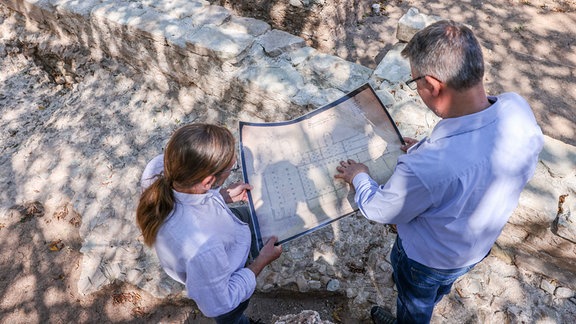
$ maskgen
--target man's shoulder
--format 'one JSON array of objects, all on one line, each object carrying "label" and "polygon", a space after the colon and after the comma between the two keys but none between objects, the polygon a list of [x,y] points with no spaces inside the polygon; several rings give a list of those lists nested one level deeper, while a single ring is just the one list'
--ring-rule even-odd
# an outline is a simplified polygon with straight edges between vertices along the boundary
[{"label": "man's shoulder", "polygon": [[529,104],[526,99],[519,94],[514,92],[507,92],[497,95],[496,97],[500,105],[507,106],[507,105],[511,105],[525,107],[530,108]]},{"label": "man's shoulder", "polygon": [[498,98],[511,99],[516,99],[525,101],[525,99],[519,94],[515,92],[505,92],[498,95],[497,96]]},{"label": "man's shoulder", "polygon": [[[535,116],[528,102],[523,97],[516,93],[508,92],[509,93],[504,93],[498,96],[498,120],[509,132],[518,129],[522,129],[524,133],[527,129],[538,128]],[[516,125],[513,128],[512,125]]]}]

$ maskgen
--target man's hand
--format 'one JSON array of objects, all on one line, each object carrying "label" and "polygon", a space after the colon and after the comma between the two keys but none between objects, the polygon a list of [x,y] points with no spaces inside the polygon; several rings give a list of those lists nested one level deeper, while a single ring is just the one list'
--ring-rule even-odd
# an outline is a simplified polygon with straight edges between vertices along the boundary
[{"label": "man's hand", "polygon": [[247,267],[252,271],[253,271],[256,276],[261,272],[264,267],[270,263],[275,260],[281,255],[282,251],[282,245],[274,246],[278,239],[276,236],[271,237],[260,251],[258,257]]},{"label": "man's hand", "polygon": [[241,182],[236,183],[232,184],[226,188],[221,188],[220,193],[223,197],[226,203],[230,203],[242,201],[248,201],[247,191],[253,189],[251,185]]},{"label": "man's hand", "polygon": [[338,172],[334,177],[338,179],[342,179],[349,184],[352,184],[352,181],[357,174],[362,173],[369,173],[369,170],[367,166],[361,163],[358,163],[350,159],[346,161],[341,161],[339,166],[336,169]]},{"label": "man's hand", "polygon": [[400,149],[405,152],[407,152],[408,149],[420,141],[417,140],[409,137],[403,137],[403,139],[406,144],[401,146]]}]

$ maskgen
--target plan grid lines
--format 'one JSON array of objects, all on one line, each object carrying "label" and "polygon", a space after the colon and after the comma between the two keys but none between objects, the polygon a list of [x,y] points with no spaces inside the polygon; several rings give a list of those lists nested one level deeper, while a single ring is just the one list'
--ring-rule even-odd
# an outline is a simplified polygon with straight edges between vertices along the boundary
[{"label": "plan grid lines", "polygon": [[395,124],[371,87],[367,84],[338,100],[291,121],[272,123],[256,123],[240,122],[240,150],[245,181],[255,188],[249,192],[249,204],[258,241],[260,247],[271,235],[279,236],[279,242],[288,241],[317,229],[357,210],[349,185],[333,177],[340,161],[352,159],[368,166],[373,177],[378,183],[384,183],[391,175],[401,152],[400,146],[403,142]]}]

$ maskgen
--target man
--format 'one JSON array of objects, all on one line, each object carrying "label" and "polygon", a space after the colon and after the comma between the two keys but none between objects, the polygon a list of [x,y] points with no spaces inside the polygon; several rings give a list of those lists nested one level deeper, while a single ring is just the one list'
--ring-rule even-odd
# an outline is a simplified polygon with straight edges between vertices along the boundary
[{"label": "man", "polygon": [[391,253],[394,280],[398,290],[396,319],[381,306],[372,307],[372,319],[378,323],[429,323],[434,307],[450,290],[454,281],[471,269],[487,255],[517,204],[521,191],[534,172],[543,143],[542,133],[527,102],[517,94],[505,93],[495,97],[487,96],[483,84],[484,66],[481,47],[470,29],[463,25],[452,21],[439,21],[416,33],[401,54],[410,60],[412,78],[405,84],[415,83],[418,93],[427,107],[442,119],[427,138],[418,141],[406,137],[406,145],[401,148],[408,153],[399,158],[395,171],[387,183],[379,186],[370,176],[367,166],[352,160],[341,161],[335,176],[354,186],[356,203],[365,217],[376,222],[396,224],[398,235]]}]

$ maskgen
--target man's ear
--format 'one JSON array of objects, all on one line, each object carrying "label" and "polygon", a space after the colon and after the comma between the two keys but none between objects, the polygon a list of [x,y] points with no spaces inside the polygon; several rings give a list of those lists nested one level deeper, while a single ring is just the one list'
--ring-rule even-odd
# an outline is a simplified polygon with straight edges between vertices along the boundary
[{"label": "man's ear", "polygon": [[437,97],[443,89],[444,85],[444,84],[435,78],[427,75],[425,76],[426,82],[426,86],[430,92],[431,96]]},{"label": "man's ear", "polygon": [[216,177],[214,175],[210,175],[203,179],[201,183],[203,188],[207,190],[211,189],[213,185],[216,181]]}]

